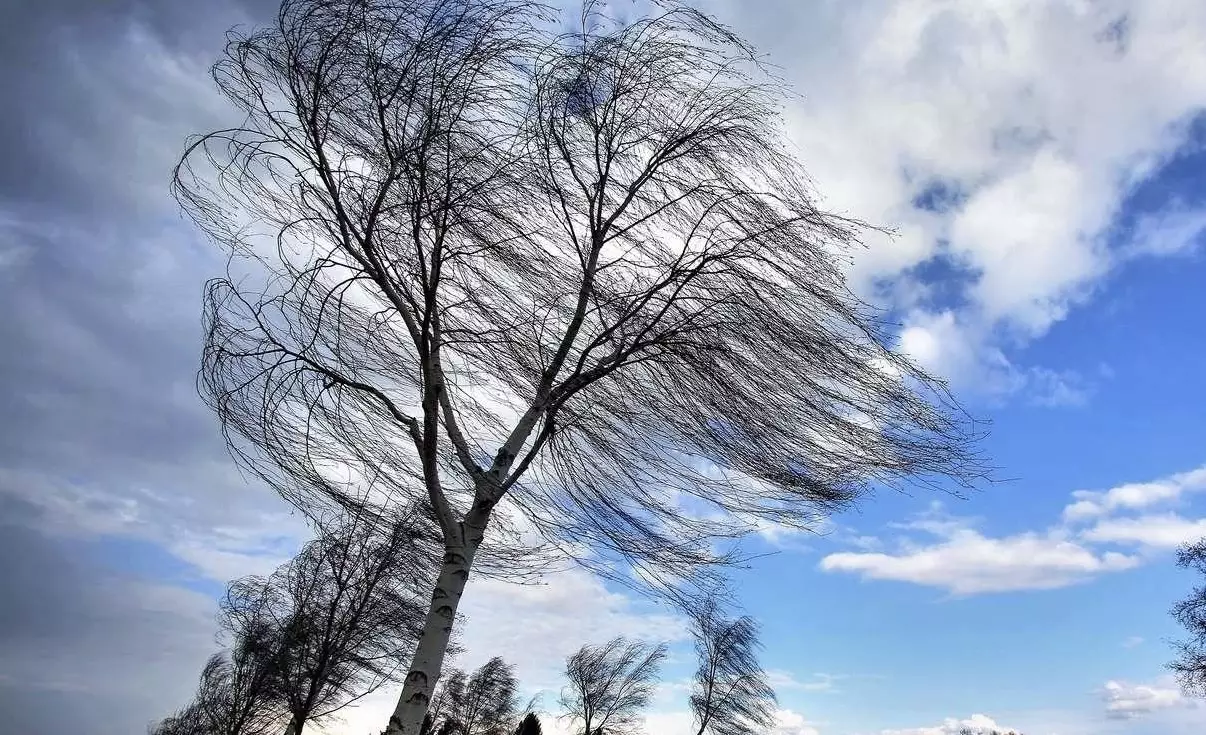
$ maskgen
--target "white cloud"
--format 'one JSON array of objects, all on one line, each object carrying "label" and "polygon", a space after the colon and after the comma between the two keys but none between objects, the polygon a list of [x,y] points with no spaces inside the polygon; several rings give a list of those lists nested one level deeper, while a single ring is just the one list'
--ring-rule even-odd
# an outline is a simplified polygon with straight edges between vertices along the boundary
[{"label": "white cloud", "polygon": [[547,576],[544,585],[519,585],[485,578],[477,579],[468,586],[460,609],[467,617],[463,640],[467,651],[463,666],[474,666],[497,654],[515,664],[520,681],[532,688],[558,687],[565,658],[585,643],[600,643],[618,635],[655,641],[683,640],[687,632],[686,621],[636,601],[626,595],[607,590],[599,580],[586,572],[574,569]]},{"label": "white cloud", "polygon": [[1110,681],[1105,684],[1101,692],[1107,716],[1114,719],[1131,719],[1150,714],[1156,711],[1192,707],[1198,704],[1193,700],[1184,696],[1172,681],[1165,680],[1150,684],[1132,684],[1120,681]]},{"label": "white cloud", "polygon": [[[690,712],[682,711],[651,713],[645,716],[645,732],[651,735],[692,735],[694,721]],[[815,723],[811,723],[800,713],[787,709],[776,711],[774,728],[767,735],[821,735]]]},{"label": "white cloud", "polygon": [[1097,517],[1121,510],[1141,510],[1156,505],[1174,502],[1186,493],[1206,490],[1206,467],[1201,467],[1190,471],[1176,474],[1169,477],[1150,482],[1124,484],[1105,491],[1076,491],[1071,494],[1076,501],[1066,507],[1063,514],[1066,521],[1077,521]]},{"label": "white cloud", "polygon": [[1178,203],[1174,203],[1165,209],[1157,212],[1145,215],[1136,222],[1130,244],[1130,251],[1134,256],[1153,255],[1175,255],[1193,251],[1206,233],[1206,212],[1195,210]]},{"label": "white cloud", "polygon": [[1125,648],[1134,648],[1144,643],[1145,639],[1141,636],[1131,636],[1122,642],[1122,646]]},{"label": "white cloud", "polygon": [[880,735],[957,735],[962,729],[967,728],[977,735],[986,735],[994,731],[1005,733],[1014,733],[1014,730],[998,724],[991,718],[982,714],[974,714],[970,717],[962,720],[954,718],[947,718],[941,725],[903,729],[889,729],[880,731]]},{"label": "white cloud", "polygon": [[1089,579],[1101,573],[1131,568],[1139,564],[1139,559],[1114,552],[1100,554],[1055,532],[1025,533],[1003,538],[989,538],[972,529],[964,528],[952,532],[940,542],[928,545],[907,544],[895,553],[871,553],[843,552],[827,555],[820,563],[821,570],[857,573],[865,579],[901,581],[945,589],[956,595],[969,595],[1020,590],[1057,588]]},{"label": "white cloud", "polygon": [[[734,0],[713,0],[710,5],[775,59],[805,97],[789,114],[792,137],[829,208],[896,228],[896,237],[870,237],[867,250],[856,254],[851,273],[863,293],[936,256],[956,261],[967,276],[952,306],[925,302],[925,287],[898,283],[894,292],[908,311],[911,347],[930,356],[943,374],[975,386],[986,374],[994,386],[1015,390],[1032,368],[1020,366],[1002,373],[1001,351],[1041,334],[1089,296],[1104,276],[1137,255],[1158,256],[1181,251],[1201,229],[1204,214],[1182,205],[1152,214],[1134,231],[1132,245],[1110,250],[1107,236],[1127,195],[1188,139],[1189,121],[1206,107],[1206,7],[1200,3],[1054,0],[1026,3],[907,0],[885,3],[862,0],[825,4],[767,0],[752,14]],[[938,207],[918,208],[913,202],[937,184],[953,194]],[[951,307],[959,313],[949,324],[937,325]]]},{"label": "white cloud", "polygon": [[[1185,494],[1206,489],[1206,467],[1148,482],[1129,483],[1104,491],[1076,491],[1062,513],[1063,523],[1048,529],[998,537],[986,535],[972,527],[972,520],[947,516],[938,502],[905,523],[892,523],[889,527],[938,537],[923,544],[905,537],[893,546],[858,544],[858,550],[828,554],[819,563],[823,571],[856,573],[865,579],[901,581],[944,589],[956,595],[1057,588],[1085,581],[1106,573],[1128,570],[1150,560],[1158,553],[1206,537],[1206,518],[1188,518],[1172,513],[1119,516],[1118,512],[1144,509],[1181,500]],[[1138,547],[1138,553],[1124,554],[1101,546],[1120,545]]]},{"label": "white cloud", "polygon": [[1160,549],[1172,549],[1206,537],[1206,519],[1190,520],[1175,514],[1146,515],[1135,518],[1123,518],[1103,520],[1081,534],[1081,538],[1090,541],[1104,543],[1135,544]]}]

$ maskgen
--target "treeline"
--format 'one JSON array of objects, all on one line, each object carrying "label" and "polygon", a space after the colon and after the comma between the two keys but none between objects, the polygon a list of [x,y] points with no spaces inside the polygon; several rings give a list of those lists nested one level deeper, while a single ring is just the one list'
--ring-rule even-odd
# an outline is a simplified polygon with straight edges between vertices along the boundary
[{"label": "treeline", "polygon": [[[220,618],[224,650],[211,657],[203,668],[195,697],[189,704],[151,728],[152,735],[301,735],[307,726],[332,721],[340,711],[386,684],[400,682],[425,620],[423,542],[410,525],[401,523],[384,532],[369,523],[351,519],[328,525],[292,560],[267,577],[248,577],[231,583],[222,602]],[[750,616],[728,618],[715,603],[698,611],[691,622],[698,665],[687,704],[695,717],[695,735],[753,735],[773,728],[777,698],[758,659],[758,630]],[[658,684],[668,644],[617,638],[604,643],[584,646],[567,658],[556,717],[580,735],[631,735],[637,733]],[[471,673],[451,667],[439,678],[420,735],[538,735],[543,731],[534,700],[521,707],[513,665],[496,656]]]},{"label": "treeline", "polygon": [[194,700],[153,728],[154,735],[258,735],[272,732],[300,735],[307,725],[328,720],[343,708],[406,674],[404,666],[422,630],[427,604],[424,593],[431,583],[428,539],[419,520],[409,516],[385,528],[361,516],[348,516],[320,525],[317,536],[296,557],[267,577],[251,576],[232,582],[220,604],[220,639],[225,648],[205,663]]}]

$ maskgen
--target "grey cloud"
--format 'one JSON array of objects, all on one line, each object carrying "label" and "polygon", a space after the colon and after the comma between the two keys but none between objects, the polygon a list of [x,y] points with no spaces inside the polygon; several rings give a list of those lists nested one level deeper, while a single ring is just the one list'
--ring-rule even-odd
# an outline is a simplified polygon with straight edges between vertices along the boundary
[{"label": "grey cloud", "polygon": [[242,479],[224,452],[216,422],[194,394],[194,377],[200,351],[199,300],[202,281],[220,271],[222,260],[179,217],[166,185],[186,135],[220,124],[229,116],[206,76],[230,26],[271,17],[272,0],[41,0],[0,4],[0,97],[7,102],[0,123],[0,632],[0,704],[5,728],[28,734],[142,732],[148,721],[182,704],[214,643],[213,600],[172,580],[149,580],[121,572],[113,563],[89,558],[118,535],[150,540],[212,575],[238,573],[242,553],[254,555],[259,544],[276,554],[287,544],[271,537],[300,533],[275,495]]},{"label": "grey cloud", "polygon": [[9,522],[0,527],[0,588],[9,593],[0,597],[0,708],[8,725],[30,735],[80,731],[102,735],[143,731],[147,723],[187,700],[200,665],[213,647],[213,601],[201,594],[124,575],[68,553],[63,544],[19,522],[39,513],[35,508],[5,499],[0,506]]}]

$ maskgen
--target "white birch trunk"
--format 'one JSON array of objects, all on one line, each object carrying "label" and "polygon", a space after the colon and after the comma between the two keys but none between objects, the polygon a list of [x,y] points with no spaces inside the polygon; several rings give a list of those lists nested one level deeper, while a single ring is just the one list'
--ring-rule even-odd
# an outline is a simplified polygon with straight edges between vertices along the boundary
[{"label": "white birch trunk", "polygon": [[442,667],[457,610],[480,538],[468,542],[465,546],[447,549],[434,590],[422,633],[396,707],[385,731],[385,735],[418,735]]}]

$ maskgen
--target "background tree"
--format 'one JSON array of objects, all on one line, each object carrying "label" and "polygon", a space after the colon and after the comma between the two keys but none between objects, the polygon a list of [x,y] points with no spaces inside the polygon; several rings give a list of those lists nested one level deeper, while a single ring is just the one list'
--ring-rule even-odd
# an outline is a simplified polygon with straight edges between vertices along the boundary
[{"label": "background tree", "polygon": [[694,715],[697,735],[757,735],[773,730],[777,699],[758,660],[758,627],[752,617],[744,616],[733,619],[723,618],[717,605],[708,605],[697,615],[694,624],[695,648],[699,663],[689,704]]},{"label": "background tree", "polygon": [[561,693],[560,704],[572,729],[581,735],[629,735],[639,730],[642,713],[651,699],[667,648],[665,644],[652,644],[618,637],[600,646],[584,646],[567,659],[565,672],[567,683]]},{"label": "background tree", "polygon": [[446,735],[509,735],[514,725],[518,704],[516,693],[518,684],[512,666],[499,657],[493,657],[470,675],[458,669],[451,669],[438,686],[429,711],[430,718],[426,726],[430,732]]},{"label": "background tree", "polygon": [[847,290],[839,264],[862,226],[818,209],[801,168],[780,133],[781,86],[754,61],[754,50],[713,19],[689,8],[654,0],[655,15],[618,23],[587,1],[574,31],[542,4],[517,0],[286,0],[273,27],[234,37],[214,72],[219,87],[245,116],[242,124],[195,139],[177,169],[176,193],[197,225],[247,259],[205,290],[206,343],[200,382],[239,459],[302,509],[317,514],[324,506],[366,507],[383,519],[422,500],[442,539],[441,563],[426,620],[388,732],[415,735],[422,725],[470,570],[498,571],[510,521],[519,518],[549,546],[618,581],[668,594],[687,607],[736,552],[721,545],[769,522],[799,528],[859,497],[872,483],[949,477],[968,483],[980,474],[967,423],[935,381],[892,350],[893,335]]},{"label": "background tree", "polygon": [[423,594],[430,585],[432,564],[424,553],[422,534],[409,521],[398,521],[385,534],[362,518],[345,516],[321,528],[317,538],[306,545],[295,558],[266,579],[251,577],[232,584],[222,605],[224,627],[238,634],[252,625],[267,625],[275,634],[275,650],[271,652],[273,689],[290,716],[289,733],[299,735],[307,723],[324,719],[390,681],[401,680],[410,653],[421,632],[426,606]]},{"label": "background tree", "polygon": [[[1172,610],[1173,617],[1189,634],[1188,639],[1174,643],[1178,656],[1170,665],[1184,691],[1191,696],[1206,697],[1206,583],[1196,587],[1188,597],[1176,604]],[[1181,567],[1193,570],[1206,577],[1206,538],[1192,544],[1186,545],[1178,551],[1177,564]]]},{"label": "background tree", "polygon": [[265,639],[251,640],[241,640],[228,652],[216,654],[210,658],[202,671],[196,701],[184,710],[184,716],[190,720],[189,726],[196,726],[207,735],[274,735],[282,731],[287,720],[273,686],[272,678],[271,643]]},{"label": "background tree", "polygon": [[542,727],[538,716],[533,712],[528,712],[521,721],[516,730],[514,735],[542,735]]},{"label": "background tree", "polygon": [[287,717],[277,680],[277,658],[281,640],[280,631],[269,610],[269,600],[263,596],[246,599],[240,610],[240,618],[225,625],[228,649],[211,657],[202,669],[198,690],[193,701],[174,715],[160,722],[153,731],[157,735],[261,735],[265,733],[276,735],[284,729]]}]

